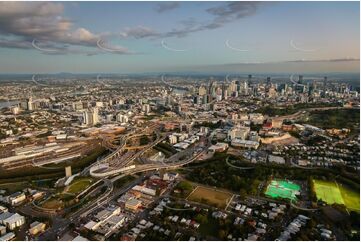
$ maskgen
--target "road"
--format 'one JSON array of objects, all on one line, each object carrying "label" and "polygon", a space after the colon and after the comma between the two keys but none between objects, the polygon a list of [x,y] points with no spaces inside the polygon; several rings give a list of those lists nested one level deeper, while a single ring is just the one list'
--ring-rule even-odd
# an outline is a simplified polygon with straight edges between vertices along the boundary
[{"label": "road", "polygon": [[[178,162],[172,162],[168,164],[164,163],[158,164],[153,164],[141,165],[132,170],[114,178],[111,180],[105,178],[101,179],[106,183],[108,187],[107,191],[94,201],[89,204],[87,204],[77,211],[72,214],[67,218],[60,218],[56,216],[52,218],[53,224],[48,230],[39,237],[39,239],[44,240],[58,240],[66,231],[69,227],[70,224],[78,224],[82,218],[86,217],[87,215],[109,203],[111,201],[127,191],[132,187],[141,182],[147,177],[155,172],[150,172],[145,175],[141,176],[135,180],[131,182],[124,187],[120,189],[114,189],[112,184],[118,179],[125,175],[129,175],[142,172],[152,171],[165,168],[165,169],[176,168],[187,164],[192,162],[198,158],[206,152],[208,147],[205,147],[199,152],[193,155],[188,159]],[[159,138],[150,145],[150,146],[134,155],[133,158],[134,159],[143,155],[146,150],[151,148],[159,142],[165,138]],[[89,193],[97,192],[99,189],[94,189]]]},{"label": "road", "polygon": [[[121,137],[120,142],[120,143],[117,149],[109,155],[100,160],[84,169],[82,172],[83,175],[88,174],[94,166],[97,166],[101,164],[107,164],[114,163],[124,166],[129,163],[127,158],[127,161],[122,161],[122,164],[119,164],[119,160],[121,160],[121,157],[123,152],[126,148],[127,140],[131,139],[132,138],[141,136],[149,132],[152,133],[156,128],[159,124],[151,124],[151,125],[142,130],[141,130],[136,134],[134,134],[136,130],[133,130],[129,133]],[[157,136],[157,138],[159,138],[159,134],[160,133],[156,132]],[[126,164],[124,165],[123,164],[123,162]]]},{"label": "road", "polygon": [[205,149],[188,159],[187,160],[178,162],[170,163],[153,164],[139,165],[134,168],[124,172],[126,174],[134,174],[146,171],[164,169],[174,169],[188,164],[192,162],[197,159],[207,151],[207,148],[205,148]]},{"label": "road", "polygon": [[[99,165],[91,167],[89,170],[91,176],[99,178],[103,177],[107,177],[118,174],[122,172],[123,172],[127,165],[140,157],[146,152],[150,149],[151,149],[166,138],[167,136],[168,135],[164,135],[164,137],[159,137],[145,148],[131,156],[119,162],[116,162],[116,166],[109,166],[109,164]],[[104,171],[99,171],[102,170]]]},{"label": "road", "polygon": [[254,167],[242,167],[236,166],[230,163],[229,160],[229,155],[226,159],[226,164],[230,166],[231,167],[242,170],[248,170],[256,168]]},{"label": "road", "polygon": [[46,230],[43,234],[39,236],[39,240],[45,241],[46,240],[57,240],[66,232],[72,222],[76,224],[80,222],[81,218],[85,217],[92,212],[101,207],[103,207],[107,204],[112,200],[118,197],[140,182],[148,176],[142,176],[131,182],[121,189],[114,189],[112,185],[112,181],[103,179],[109,184],[111,184],[111,189],[109,189],[97,199],[88,204],[72,214],[67,218],[62,218],[58,216],[51,216],[52,223],[52,227]]}]

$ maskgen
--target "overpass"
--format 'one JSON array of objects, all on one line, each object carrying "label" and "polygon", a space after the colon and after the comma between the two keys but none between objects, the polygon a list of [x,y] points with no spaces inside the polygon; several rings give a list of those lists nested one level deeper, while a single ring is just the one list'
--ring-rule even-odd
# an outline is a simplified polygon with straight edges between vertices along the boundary
[{"label": "overpass", "polygon": [[131,131],[130,133],[120,137],[120,143],[116,150],[113,152],[111,154],[100,161],[97,162],[104,163],[105,163],[115,158],[118,158],[124,150],[125,146],[126,148],[127,140],[128,140],[132,138],[138,137],[148,133],[149,132],[154,132],[152,131],[156,128],[157,124],[152,124],[151,126],[147,127],[143,130],[136,134],[134,134],[135,132],[135,130]]},{"label": "overpass", "polygon": [[171,163],[151,164],[139,165],[135,165],[124,167],[117,169],[109,170],[110,167],[105,164],[104,164],[97,166],[92,167],[90,171],[91,176],[99,178],[107,177],[120,174],[120,173],[128,175],[154,170],[165,169],[174,169],[188,164],[192,162],[197,159],[207,151],[207,149],[205,149],[188,159],[184,161],[177,162]]},{"label": "overpass", "polygon": [[154,130],[158,125],[159,124],[153,123],[151,125],[140,131],[136,134],[134,134],[136,130],[131,131],[130,133],[120,137],[120,143],[117,149],[115,150],[109,155],[100,160],[99,159],[96,163],[92,164],[84,169],[81,173],[85,175],[86,174],[95,166],[102,164],[118,163],[118,160],[122,158],[121,157],[123,152],[126,148],[127,140],[128,140],[135,137],[143,136],[143,135],[148,133],[149,132],[153,132]]},{"label": "overpass", "polygon": [[106,177],[120,173],[127,169],[126,165],[127,165],[135,160],[141,156],[150,149],[165,139],[168,136],[164,136],[164,137],[158,139],[150,144],[145,148],[128,158],[122,161],[118,162],[116,167],[113,167],[108,164],[110,163],[100,162],[102,163],[97,163],[96,165],[91,167],[89,171],[91,176],[96,177]]}]

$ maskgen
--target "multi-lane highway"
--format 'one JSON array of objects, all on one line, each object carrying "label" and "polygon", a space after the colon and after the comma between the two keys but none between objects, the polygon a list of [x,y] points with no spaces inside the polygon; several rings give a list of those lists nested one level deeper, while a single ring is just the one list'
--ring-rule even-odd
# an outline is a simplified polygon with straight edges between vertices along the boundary
[{"label": "multi-lane highway", "polygon": [[[167,135],[161,137],[157,131],[157,139],[140,151],[134,154],[124,161],[119,158],[118,169],[106,170],[106,172],[99,171],[98,176],[104,183],[100,182],[96,183],[101,185],[89,190],[90,195],[98,192],[104,185],[108,188],[104,193],[99,196],[96,200],[84,205],[81,209],[73,213],[67,218],[63,219],[56,216],[53,217],[53,226],[44,233],[41,237],[44,240],[49,240],[59,239],[68,228],[70,223],[78,223],[80,219],[85,217],[89,214],[103,206],[105,206],[112,200],[129,190],[130,188],[144,180],[148,173],[136,179],[121,189],[115,189],[113,186],[113,182],[122,177],[128,175],[162,169],[173,169],[190,163],[202,156],[207,150],[208,146],[202,147],[197,146],[181,152],[182,156],[188,157],[183,160],[179,161],[180,156],[179,153],[171,157],[165,162],[153,164],[135,165],[129,167],[125,166],[135,159],[142,156],[148,150],[152,148],[167,137]],[[92,168],[106,164],[104,161],[110,162],[109,158],[106,158],[99,161],[96,165],[89,168],[90,174],[96,174],[92,172]],[[126,145],[126,137],[117,150],[117,151],[123,149]],[[111,154],[111,158],[116,156],[115,152]],[[111,180],[107,178],[115,175]]]},{"label": "multi-lane highway", "polygon": [[[86,169],[86,172],[89,172],[91,176],[99,178],[112,176],[118,174],[126,169],[127,165],[128,165],[143,155],[149,150],[168,137],[168,133],[162,136],[158,130],[158,124],[153,124],[148,127],[137,134],[131,133],[127,135],[122,138],[118,149],[108,156],[100,160],[91,166]],[[133,149],[124,154],[124,150],[128,149],[126,148],[127,140],[137,137],[140,137],[146,134],[152,134],[155,133],[156,137],[154,141],[147,145],[141,146],[140,151],[136,152]]]},{"label": "multi-lane highway", "polygon": [[206,152],[208,147],[205,147],[200,149],[200,151],[194,153],[190,151],[194,151],[196,149],[190,149],[188,153],[191,152],[191,156],[187,159],[180,161],[172,162],[174,159],[171,158],[167,161],[160,163],[150,164],[138,165],[134,165],[126,167],[122,167],[118,169],[106,169],[109,167],[97,167],[98,169],[98,173],[96,169],[90,171],[91,175],[95,177],[107,177],[116,175],[121,173],[122,174],[134,174],[147,171],[163,169],[174,169],[183,166],[192,162],[202,156]]}]

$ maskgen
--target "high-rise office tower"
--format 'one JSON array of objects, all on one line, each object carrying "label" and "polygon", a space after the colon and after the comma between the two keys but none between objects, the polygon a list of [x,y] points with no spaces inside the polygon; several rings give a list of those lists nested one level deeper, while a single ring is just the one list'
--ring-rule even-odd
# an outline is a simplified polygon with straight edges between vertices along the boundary
[{"label": "high-rise office tower", "polygon": [[236,81],[237,91],[238,92],[239,92],[241,88],[241,82],[242,81],[238,80]]},{"label": "high-rise office tower", "polygon": [[27,110],[32,111],[33,109],[33,104],[32,97],[30,97],[27,101]]},{"label": "high-rise office tower", "polygon": [[267,77],[266,82],[265,90],[267,93],[270,89],[272,85],[271,82],[271,77]]},{"label": "high-rise office tower", "polygon": [[271,87],[271,77],[267,77],[266,81],[266,85],[267,87]]},{"label": "high-rise office tower", "polygon": [[93,110],[87,110],[83,112],[83,124],[88,125],[86,126],[91,126],[97,124],[99,122],[98,109],[96,108],[91,109]]},{"label": "high-rise office tower", "polygon": [[198,95],[202,96],[206,94],[207,94],[207,90],[206,87],[202,86],[200,86],[198,91]]},{"label": "high-rise office tower", "polygon": [[251,84],[252,80],[252,75],[248,75],[248,84]]},{"label": "high-rise office tower", "polygon": [[128,121],[128,116],[124,115],[120,113],[116,115],[116,118],[117,122],[123,123],[127,123]]},{"label": "high-rise office tower", "polygon": [[243,92],[244,95],[248,95],[248,82],[246,81],[243,82],[243,88],[242,86]]},{"label": "high-rise office tower", "polygon": [[150,105],[148,104],[143,104],[142,109],[143,112],[145,112],[145,114],[149,114],[150,112]]},{"label": "high-rise office tower", "polygon": [[209,95],[206,94],[202,96],[202,100],[203,104],[207,104],[209,102],[208,97]]},{"label": "high-rise office tower", "polygon": [[98,108],[94,108],[92,111],[93,121],[94,126],[95,124],[99,123],[99,119]]},{"label": "high-rise office tower", "polygon": [[303,83],[303,76],[301,75],[299,75],[298,83],[301,84]]},{"label": "high-rise office tower", "polygon": [[323,93],[322,91],[323,97],[325,97],[327,88],[327,76],[325,76],[323,82]]}]

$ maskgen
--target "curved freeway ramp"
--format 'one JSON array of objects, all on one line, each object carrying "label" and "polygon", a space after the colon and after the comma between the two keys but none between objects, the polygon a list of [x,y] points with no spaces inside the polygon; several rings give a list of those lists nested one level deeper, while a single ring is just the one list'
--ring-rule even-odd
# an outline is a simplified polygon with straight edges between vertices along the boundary
[{"label": "curved freeway ramp", "polygon": [[137,167],[134,165],[130,166],[112,170],[107,164],[101,164],[99,165],[98,165],[91,167],[89,171],[91,176],[93,177],[100,178],[108,177],[120,173],[125,172],[129,170],[135,169]]},{"label": "curved freeway ramp", "polygon": [[[83,170],[82,174],[88,173],[91,169],[93,173],[95,171],[94,167],[96,167],[101,164],[107,164],[114,160],[119,158],[124,150],[126,149],[127,141],[128,140],[132,138],[144,135],[143,133],[147,133],[147,130],[151,130],[153,133],[153,129],[155,129],[157,125],[158,124],[151,124],[150,126],[145,128],[141,133],[142,134],[134,134],[136,130],[133,130],[128,134],[121,136],[119,143],[120,141],[120,143],[116,150],[107,156],[93,164],[92,164]],[[159,137],[159,133],[156,132],[157,136],[158,139]]]},{"label": "curved freeway ramp", "polygon": [[229,157],[227,157],[226,160],[226,164],[231,167],[236,169],[245,170],[250,170],[256,168],[254,167],[242,167],[236,166],[230,163],[229,161]]},{"label": "curved freeway ramp", "polygon": [[316,209],[306,208],[300,207],[292,203],[292,202],[291,200],[290,204],[292,207],[298,209],[298,210],[307,211],[313,212],[319,210],[317,207]]},{"label": "curved freeway ramp", "polygon": [[104,164],[97,165],[90,168],[90,172],[91,176],[99,178],[109,177],[110,176],[117,175],[120,173],[127,174],[129,175],[147,171],[163,169],[174,169],[183,166],[192,162],[198,158],[205,153],[207,149],[206,149],[201,152],[200,152],[196,155],[184,161],[172,163],[153,164],[139,165],[133,165],[116,169],[111,169],[108,165]]}]

